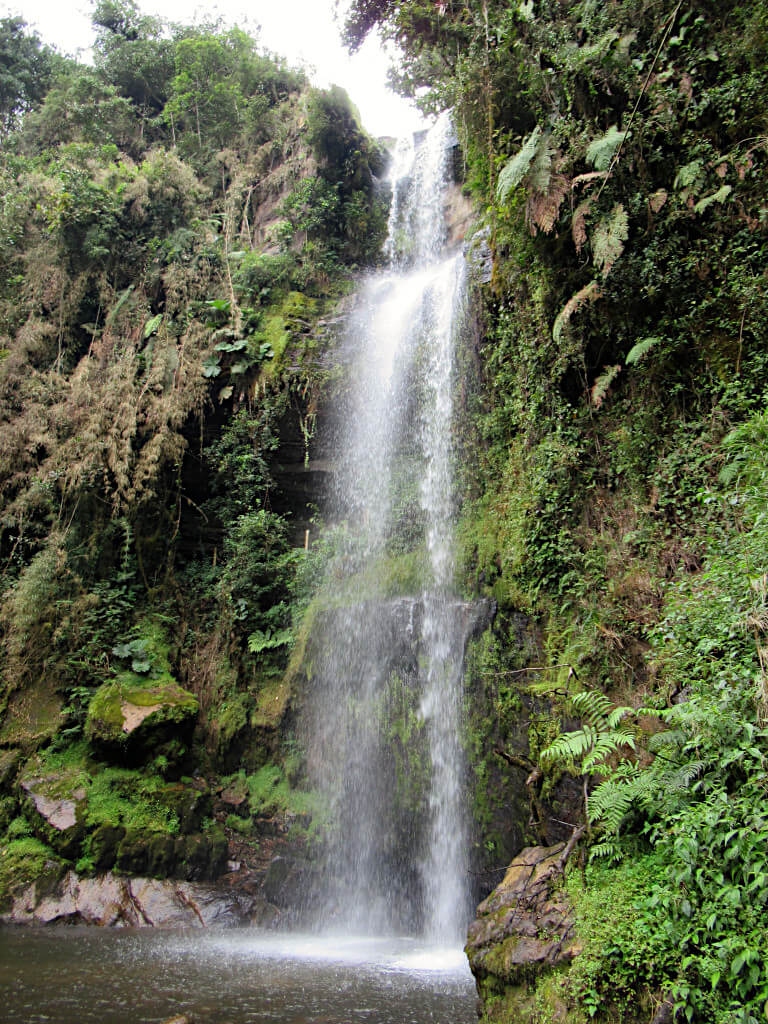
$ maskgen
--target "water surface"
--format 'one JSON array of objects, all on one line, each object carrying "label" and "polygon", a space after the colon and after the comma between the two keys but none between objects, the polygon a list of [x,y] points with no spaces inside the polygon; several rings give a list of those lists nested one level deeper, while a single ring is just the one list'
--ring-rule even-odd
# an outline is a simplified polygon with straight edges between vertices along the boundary
[{"label": "water surface", "polygon": [[0,928],[0,1020],[9,1024],[89,1024],[159,1024],[175,1014],[188,1014],[196,1024],[423,1024],[475,1024],[475,987],[463,953],[457,949],[439,949],[409,939],[329,938],[238,930],[219,933],[101,930],[69,927],[40,929]]}]

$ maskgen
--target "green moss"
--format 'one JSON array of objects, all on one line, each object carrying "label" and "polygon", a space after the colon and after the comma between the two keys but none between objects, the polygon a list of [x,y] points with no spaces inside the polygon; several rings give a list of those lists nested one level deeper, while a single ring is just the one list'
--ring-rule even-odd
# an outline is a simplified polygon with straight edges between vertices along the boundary
[{"label": "green moss", "polygon": [[14,893],[47,874],[54,873],[58,878],[62,869],[62,863],[52,849],[37,839],[29,837],[13,839],[0,848],[0,909],[7,909]]},{"label": "green moss", "polygon": [[179,817],[172,804],[166,797],[168,786],[161,778],[122,768],[106,767],[94,775],[88,792],[86,819],[89,826],[96,827],[103,825],[124,826],[128,829],[164,832],[176,835],[179,830]]},{"label": "green moss", "polygon": [[261,372],[262,379],[273,377],[280,366],[290,342],[296,337],[305,334],[309,323],[314,320],[318,300],[297,291],[291,291],[265,315],[256,337],[259,343],[266,343],[271,347],[274,357],[263,364]]},{"label": "green moss", "polygon": [[[87,713],[86,734],[91,739],[121,743],[137,728],[147,722],[151,726],[182,722],[198,713],[199,704],[194,695],[180,687],[169,673],[164,672],[152,680],[146,680],[132,671],[124,671],[113,681],[100,687],[91,699]],[[141,718],[139,724],[131,726],[131,709],[156,708],[150,715]]]},{"label": "green moss", "polygon": [[256,708],[251,715],[250,721],[251,727],[276,728],[283,719],[290,703],[291,693],[290,683],[287,676],[277,680],[271,680],[261,687],[258,694]]}]

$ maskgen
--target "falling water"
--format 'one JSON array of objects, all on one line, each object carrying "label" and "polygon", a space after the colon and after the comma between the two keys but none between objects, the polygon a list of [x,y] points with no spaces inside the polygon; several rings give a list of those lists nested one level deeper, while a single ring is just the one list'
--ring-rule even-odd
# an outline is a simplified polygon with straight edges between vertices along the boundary
[{"label": "falling water", "polygon": [[333,508],[336,556],[331,565],[328,596],[312,632],[317,641],[311,664],[311,696],[304,724],[313,783],[328,795],[334,829],[325,872],[323,922],[370,933],[411,931],[441,942],[458,941],[466,920],[466,825],[462,811],[461,670],[468,608],[453,593],[452,528],[454,509],[451,448],[453,352],[465,287],[463,259],[445,252],[444,196],[449,174],[451,124],[444,115],[420,144],[400,143],[393,162],[393,193],[386,249],[390,267],[362,288],[345,344],[353,353]]}]

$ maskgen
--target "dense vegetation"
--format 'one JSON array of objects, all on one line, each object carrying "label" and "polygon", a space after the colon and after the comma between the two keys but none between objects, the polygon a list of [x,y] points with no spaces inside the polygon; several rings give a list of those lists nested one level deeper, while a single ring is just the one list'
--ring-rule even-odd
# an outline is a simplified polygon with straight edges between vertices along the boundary
[{"label": "dense vegetation", "polygon": [[[477,296],[479,335],[461,416],[463,505],[459,531],[462,586],[498,601],[495,629],[470,652],[470,672],[486,702],[470,709],[470,743],[486,867],[510,855],[496,831],[498,805],[525,801],[523,768],[510,767],[502,787],[495,748],[544,770],[531,810],[538,813],[564,776],[577,780],[588,828],[583,868],[567,878],[583,949],[558,991],[571,1020],[649,1020],[660,1005],[693,1024],[761,1021],[768,998],[768,647],[766,195],[768,3],[716,0],[355,0],[346,29],[352,47],[376,26],[403,48],[395,83],[430,110],[454,107],[464,155],[465,187],[480,211],[473,251],[490,250],[493,277]],[[99,0],[94,68],[50,52],[17,18],[0,21],[0,177],[0,526],[2,659],[0,749],[1,900],[12,882],[40,876],[60,859],[79,868],[203,874],[221,862],[223,835],[248,834],[253,816],[276,811],[305,817],[317,804],[301,787],[301,758],[291,734],[289,652],[318,567],[299,550],[289,502],[275,481],[281,443],[307,443],[329,370],[317,355],[318,327],[360,267],[378,258],[386,215],[374,183],[383,159],[340,90],[320,92],[237,29],[165,25],[124,0]],[[82,792],[76,829],[62,837],[41,824],[30,803],[41,778],[51,799]],[[161,705],[154,734],[123,736],[124,705],[135,718]],[[530,980],[531,993],[539,1022],[552,1020],[551,979]],[[488,1020],[518,1020],[512,994],[486,1003]],[[231,794],[231,815],[211,812],[216,788]],[[533,812],[530,841],[547,834]]]},{"label": "dense vegetation", "polygon": [[[541,632],[541,654],[531,690],[560,702],[571,731],[537,736],[546,785],[563,770],[590,780],[591,863],[583,886],[573,883],[584,950],[568,980],[571,1012],[606,1019],[649,1019],[664,998],[679,1019],[698,1022],[761,1021],[768,996],[768,904],[765,639],[766,563],[765,505],[766,297],[767,4],[719,2],[449,0],[444,3],[357,0],[346,27],[353,47],[376,25],[405,49],[396,80],[428,107],[455,106],[465,154],[467,184],[485,212],[482,227],[492,249],[494,277],[485,295],[480,396],[467,413],[482,458],[467,475],[462,534],[467,585],[491,591],[500,603],[496,647],[482,655],[500,679],[525,676],[505,654],[514,644],[515,612],[526,612]],[[496,694],[501,741],[510,699],[509,685],[500,682]],[[497,1001],[486,1010],[495,1019],[517,1019],[512,1002]]]},{"label": "dense vegetation", "polygon": [[[141,14],[132,0],[100,0],[93,13],[97,36],[94,67],[50,51],[17,17],[0,22],[2,136],[0,222],[0,537],[2,646],[0,765],[3,785],[0,824],[9,853],[0,870],[1,896],[31,842],[80,866],[199,874],[220,865],[223,811],[212,816],[212,797],[242,760],[252,779],[266,766],[274,783],[253,812],[274,810],[290,736],[277,730],[291,698],[282,681],[307,565],[297,550],[291,513],[305,517],[274,481],[280,438],[309,443],[323,370],[316,353],[316,324],[349,288],[356,270],[379,254],[386,220],[386,200],[374,187],[384,159],[341,89],[320,91],[241,31],[216,24],[174,25]],[[83,794],[72,834],[63,838],[39,821],[32,805],[37,797],[60,799],[73,790]],[[196,868],[183,836],[195,836],[211,854],[210,865]]]}]

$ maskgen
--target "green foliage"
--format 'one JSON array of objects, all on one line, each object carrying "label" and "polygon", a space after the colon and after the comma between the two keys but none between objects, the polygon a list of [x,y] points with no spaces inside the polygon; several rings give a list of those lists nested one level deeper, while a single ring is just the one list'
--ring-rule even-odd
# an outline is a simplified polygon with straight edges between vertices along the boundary
[{"label": "green foliage", "polygon": [[597,773],[608,774],[607,758],[622,747],[635,747],[634,735],[623,723],[623,719],[633,711],[628,707],[614,707],[612,703],[603,693],[586,691],[573,695],[570,700],[574,712],[583,719],[582,729],[562,734],[539,755],[544,764],[550,763],[577,767],[579,774]]},{"label": "green foliage", "polygon": [[21,123],[23,116],[44,96],[49,84],[54,64],[54,55],[48,47],[44,46],[36,33],[24,31],[28,27],[22,17],[6,17],[0,20],[0,67],[2,71],[0,78],[0,137],[4,137]]},{"label": "green foliage", "polygon": [[607,171],[618,149],[626,139],[627,132],[618,130],[613,124],[603,136],[595,139],[588,146],[586,156],[589,163],[598,171]]},{"label": "green foliage", "polygon": [[120,824],[131,829],[143,829],[175,835],[180,831],[177,813],[160,798],[165,786],[163,780],[155,776],[145,776],[138,772],[123,768],[103,767],[93,775],[88,793],[87,821],[91,826]]},{"label": "green foliage", "polygon": [[539,150],[545,148],[547,143],[547,137],[542,132],[541,128],[537,126],[524,143],[520,151],[506,163],[499,175],[497,186],[497,196],[500,202],[504,202],[510,191],[521,183],[529,172]]}]

